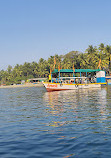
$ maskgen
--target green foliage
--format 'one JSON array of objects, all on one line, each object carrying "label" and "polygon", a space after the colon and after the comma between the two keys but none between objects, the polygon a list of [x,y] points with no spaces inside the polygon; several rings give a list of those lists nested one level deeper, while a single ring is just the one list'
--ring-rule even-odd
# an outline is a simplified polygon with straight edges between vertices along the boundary
[{"label": "green foliage", "polygon": [[[110,45],[106,45],[106,47],[102,42],[98,47],[94,47],[91,45],[86,49],[85,53],[82,53],[78,51],[72,51],[64,55],[59,55],[55,54],[55,58],[56,62],[55,67],[57,70],[60,63],[60,67],[63,69],[73,69],[73,64],[76,69],[97,69],[100,58],[101,60],[101,69],[103,69],[110,73],[111,69],[111,47]],[[54,67],[54,56],[50,56],[47,61],[42,58],[40,58],[39,62],[34,62],[30,63],[26,62],[22,65],[17,64],[13,69],[12,66],[9,65],[6,71],[2,70],[0,72],[0,84],[8,84],[6,85],[13,84],[20,84],[21,82],[21,80],[26,80],[25,81],[30,78],[47,77],[50,72],[50,67],[53,71]]]}]

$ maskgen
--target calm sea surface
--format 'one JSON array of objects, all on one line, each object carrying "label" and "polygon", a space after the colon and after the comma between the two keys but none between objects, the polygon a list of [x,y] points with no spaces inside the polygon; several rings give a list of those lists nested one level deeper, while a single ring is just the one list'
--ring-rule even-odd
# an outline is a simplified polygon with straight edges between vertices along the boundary
[{"label": "calm sea surface", "polygon": [[44,87],[35,87],[31,88],[20,88],[4,89],[0,89],[0,158],[66,158],[70,157],[79,158],[111,158],[111,87],[108,87],[100,89],[78,90],[72,91],[50,92],[46,92]]}]

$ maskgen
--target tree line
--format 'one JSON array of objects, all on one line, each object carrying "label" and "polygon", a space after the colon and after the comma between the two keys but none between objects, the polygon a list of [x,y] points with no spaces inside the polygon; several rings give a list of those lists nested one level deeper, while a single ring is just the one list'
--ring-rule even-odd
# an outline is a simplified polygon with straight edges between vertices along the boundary
[{"label": "tree line", "polygon": [[53,56],[51,56],[46,60],[42,58],[37,62],[31,62],[33,63],[26,62],[22,65],[17,64],[13,69],[11,65],[8,66],[7,70],[1,70],[0,73],[0,84],[7,84],[5,85],[13,84],[17,84],[21,83],[21,80],[26,80],[32,78],[48,77],[51,68],[52,71],[55,67],[57,70],[59,65],[61,69],[73,69],[73,67],[76,69],[95,69],[99,68],[106,71],[109,74],[111,70],[111,47],[110,45],[106,45],[106,47],[102,42],[98,47],[90,45],[88,47],[84,53],[77,51],[72,51],[64,55],[60,55],[56,54]]}]

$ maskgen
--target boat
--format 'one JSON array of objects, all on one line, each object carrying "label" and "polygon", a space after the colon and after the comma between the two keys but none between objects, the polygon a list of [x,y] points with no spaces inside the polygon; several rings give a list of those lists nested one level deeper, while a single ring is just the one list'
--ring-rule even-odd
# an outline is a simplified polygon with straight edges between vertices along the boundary
[{"label": "boat", "polygon": [[111,85],[111,74],[110,76],[106,76],[106,79],[107,85]]},{"label": "boat", "polygon": [[[48,92],[53,91],[70,90],[82,89],[91,88],[99,88],[103,85],[106,85],[105,71],[101,71],[100,69],[91,70],[93,69],[74,69],[76,70],[70,69],[59,69],[61,70],[56,69],[49,75],[51,75],[51,79],[50,82],[43,82],[43,84]],[[53,76],[56,76],[54,79]]]}]

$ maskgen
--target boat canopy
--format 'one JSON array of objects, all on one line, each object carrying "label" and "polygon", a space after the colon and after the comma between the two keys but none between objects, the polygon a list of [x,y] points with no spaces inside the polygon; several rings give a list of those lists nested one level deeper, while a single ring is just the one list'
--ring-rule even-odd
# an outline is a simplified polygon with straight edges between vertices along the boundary
[{"label": "boat canopy", "polygon": [[55,70],[51,73],[60,73],[58,72],[63,73],[71,73],[76,72],[74,73],[87,72],[91,72],[102,71],[99,69],[75,69],[73,72],[73,69],[60,69],[60,71],[57,70],[59,69],[53,69]]}]

